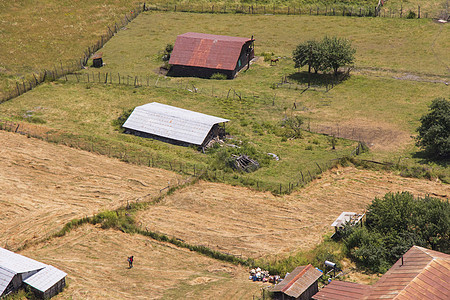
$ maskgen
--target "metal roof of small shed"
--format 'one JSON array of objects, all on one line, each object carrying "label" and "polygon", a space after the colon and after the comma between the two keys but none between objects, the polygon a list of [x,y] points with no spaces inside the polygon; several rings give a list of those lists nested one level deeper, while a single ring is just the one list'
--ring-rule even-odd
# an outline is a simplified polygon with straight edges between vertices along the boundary
[{"label": "metal roof of small shed", "polygon": [[45,268],[47,265],[16,253],[10,251],[0,247],[0,268],[7,269],[15,273],[23,273],[37,270]]},{"label": "metal roof of small shed", "polygon": [[24,280],[24,284],[25,283],[35,288],[40,291],[45,292],[54,285],[62,279],[68,275],[66,273],[52,266],[48,265],[46,267],[35,274]]},{"label": "metal roof of small shed", "polygon": [[213,125],[219,123],[228,122],[229,120],[172,106],[159,103],[153,102],[135,108],[123,126],[125,128],[184,142],[196,145],[201,145],[207,136]]},{"label": "metal roof of small shed", "polygon": [[342,212],[338,218],[331,224],[331,226],[336,227],[343,227],[344,224],[348,222],[352,222],[357,223],[363,218],[364,214],[358,214],[354,212]]},{"label": "metal roof of small shed", "polygon": [[322,276],[322,272],[319,271],[310,264],[306,266],[301,266],[296,268],[290,273],[278,284],[272,287],[269,291],[276,292],[281,292],[289,296],[296,298],[306,291],[310,286]]},{"label": "metal roof of small shed", "polygon": [[0,296],[1,296],[8,286],[12,279],[15,275],[15,273],[7,269],[0,267]]},{"label": "metal roof of small shed", "polygon": [[168,64],[175,65],[180,65],[215,69],[234,70],[240,55],[243,45],[247,42],[252,40],[248,38],[236,37],[190,32],[177,36],[173,50]]}]

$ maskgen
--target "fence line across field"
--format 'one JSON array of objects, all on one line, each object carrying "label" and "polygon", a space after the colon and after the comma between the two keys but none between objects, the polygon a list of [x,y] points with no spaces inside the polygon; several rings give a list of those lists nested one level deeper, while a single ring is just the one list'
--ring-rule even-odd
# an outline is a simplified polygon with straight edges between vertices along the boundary
[{"label": "fence line across field", "polygon": [[[250,173],[242,173],[236,177],[236,174],[229,174],[221,170],[214,170],[194,163],[186,163],[165,159],[154,153],[145,152],[141,149],[136,149],[129,145],[117,144],[111,145],[105,140],[86,140],[90,138],[68,133],[25,122],[16,122],[5,120],[0,120],[0,130],[3,130],[20,134],[58,144],[119,159],[125,162],[133,164],[159,168],[173,171],[182,174],[197,177],[203,177],[212,181],[225,182],[232,182],[235,178],[244,186],[252,188],[257,190],[270,191],[277,194],[291,193],[295,188],[308,183],[315,179],[319,175],[330,168],[346,155],[338,157],[320,162],[312,162],[307,165],[300,166],[295,177],[284,183],[276,183],[250,178]],[[358,155],[360,144],[350,153],[348,153],[349,156]]]},{"label": "fence line across field", "polygon": [[416,7],[407,7],[402,4],[400,8],[380,8],[368,6],[336,6],[338,5],[322,6],[313,5],[311,6],[281,6],[276,4],[272,5],[242,4],[227,4],[223,5],[215,4],[201,4],[181,3],[171,4],[168,3],[164,4],[150,4],[145,6],[145,10],[154,11],[162,11],[198,13],[233,14],[266,15],[300,15],[333,16],[368,17],[401,18],[407,18],[410,12],[414,12],[414,18],[428,18],[429,13],[423,11],[419,5]]}]

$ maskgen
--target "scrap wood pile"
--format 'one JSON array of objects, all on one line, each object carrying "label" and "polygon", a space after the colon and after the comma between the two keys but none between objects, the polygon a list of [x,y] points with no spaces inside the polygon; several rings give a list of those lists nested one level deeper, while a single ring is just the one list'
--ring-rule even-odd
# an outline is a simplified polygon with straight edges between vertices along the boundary
[{"label": "scrap wood pile", "polygon": [[238,156],[239,155],[233,155],[233,164],[235,169],[242,171],[248,172],[252,172],[256,170],[260,167],[259,163],[257,161],[250,158],[246,155],[242,155]]},{"label": "scrap wood pile", "polygon": [[282,280],[279,275],[275,275],[271,276],[267,270],[262,270],[259,267],[255,269],[251,269],[250,273],[249,280],[267,282],[273,283],[275,284]]}]

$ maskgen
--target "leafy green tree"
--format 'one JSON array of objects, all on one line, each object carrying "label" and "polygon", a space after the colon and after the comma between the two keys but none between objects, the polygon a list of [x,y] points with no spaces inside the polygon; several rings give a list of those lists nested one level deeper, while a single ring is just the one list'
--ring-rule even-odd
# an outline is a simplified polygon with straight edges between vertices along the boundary
[{"label": "leafy green tree", "polygon": [[321,42],[321,46],[324,57],[324,63],[323,67],[326,69],[331,69],[334,71],[334,75],[338,73],[338,69],[343,66],[352,64],[354,61],[354,56],[356,51],[351,45],[351,41],[344,38],[332,37],[326,36]]},{"label": "leafy green tree", "polygon": [[308,72],[310,73],[313,68],[316,74],[318,71],[322,71],[324,62],[323,61],[324,56],[322,50],[321,43],[314,40],[310,40],[303,43],[299,44],[293,52],[293,59],[295,63],[295,68],[300,68],[308,64]]},{"label": "leafy green tree", "polygon": [[382,198],[375,198],[368,208],[365,227],[355,227],[345,226],[341,232],[350,257],[361,266],[373,272],[384,272],[413,245],[422,246],[446,253],[450,253],[450,203],[436,198],[427,197],[421,198],[415,198],[407,192],[393,194],[389,193]]},{"label": "leafy green tree", "polygon": [[431,103],[429,113],[421,117],[421,124],[417,129],[419,134],[417,138],[417,145],[424,148],[430,155],[442,158],[446,158],[450,157],[450,101],[443,98],[437,98]]}]

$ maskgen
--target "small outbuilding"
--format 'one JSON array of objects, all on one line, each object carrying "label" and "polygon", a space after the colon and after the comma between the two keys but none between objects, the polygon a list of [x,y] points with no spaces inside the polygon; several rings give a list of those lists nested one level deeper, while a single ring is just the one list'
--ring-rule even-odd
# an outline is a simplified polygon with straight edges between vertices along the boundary
[{"label": "small outbuilding", "polygon": [[102,57],[103,53],[101,51],[100,53],[96,53],[92,58],[93,62],[93,65],[92,66],[96,68],[99,68],[103,66],[103,62]]},{"label": "small outbuilding", "polygon": [[268,289],[274,293],[274,299],[283,300],[308,300],[312,298],[312,296],[318,292],[318,279],[322,276],[322,272],[313,267],[310,263],[309,265],[305,266],[300,266],[296,268],[290,273],[279,283]]},{"label": "small outbuilding", "polygon": [[365,213],[360,214],[353,212],[342,212],[339,216],[331,225],[331,226],[335,228],[335,232],[332,237],[339,237],[339,230],[343,228],[345,224],[349,224],[352,226],[359,224],[362,225],[362,221],[360,221],[364,218],[365,214]]},{"label": "small outbuilding", "polygon": [[3,248],[0,248],[0,298],[4,297],[11,293],[16,291],[22,287],[27,286],[32,290],[37,297],[47,299],[52,297],[62,291],[65,285],[65,281],[66,273],[50,265],[45,264],[7,250]]},{"label": "small outbuilding", "polygon": [[249,65],[250,60],[254,58],[253,38],[247,38],[218,35],[190,32],[177,36],[173,50],[170,57],[169,63],[171,66],[168,75],[175,76],[197,77],[210,78],[213,74],[218,73],[224,74],[230,79],[234,78],[238,71]]},{"label": "small outbuilding", "polygon": [[209,142],[217,137],[222,138],[225,134],[225,127],[219,125],[230,121],[225,119],[164,104],[153,102],[135,108],[122,127],[126,129],[125,132],[131,134],[143,137],[150,138],[177,145],[186,146],[194,145],[202,148],[206,147]]}]

